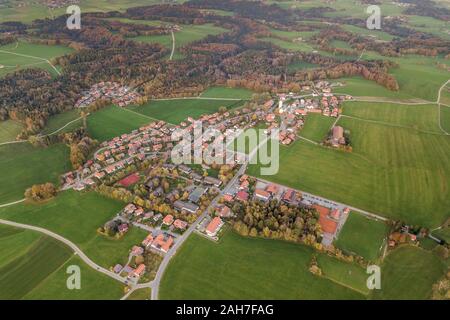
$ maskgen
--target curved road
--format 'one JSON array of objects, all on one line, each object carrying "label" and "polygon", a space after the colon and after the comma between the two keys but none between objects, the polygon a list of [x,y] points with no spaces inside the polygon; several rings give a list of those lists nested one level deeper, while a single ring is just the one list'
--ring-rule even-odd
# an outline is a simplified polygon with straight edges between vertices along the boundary
[{"label": "curved road", "polygon": [[67,239],[49,230],[39,227],[18,223],[6,220],[0,219],[0,224],[2,224],[18,228],[30,230],[42,233],[55,239],[62,242],[68,246],[89,266],[93,269],[106,275],[126,285],[130,284],[129,283],[126,278],[124,278],[98,265],[91,260],[73,243]]}]

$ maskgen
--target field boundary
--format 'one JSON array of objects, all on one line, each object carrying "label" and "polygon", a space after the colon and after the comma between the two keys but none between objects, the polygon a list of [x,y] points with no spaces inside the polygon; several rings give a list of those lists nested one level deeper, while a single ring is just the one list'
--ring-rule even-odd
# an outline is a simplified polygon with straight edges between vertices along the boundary
[{"label": "field boundary", "polygon": [[5,53],[14,55],[23,57],[32,58],[39,60],[41,60],[49,64],[57,74],[58,75],[60,76],[61,74],[61,72],[47,59],[34,56],[21,54],[16,53],[4,50],[0,50],[1,53]]}]

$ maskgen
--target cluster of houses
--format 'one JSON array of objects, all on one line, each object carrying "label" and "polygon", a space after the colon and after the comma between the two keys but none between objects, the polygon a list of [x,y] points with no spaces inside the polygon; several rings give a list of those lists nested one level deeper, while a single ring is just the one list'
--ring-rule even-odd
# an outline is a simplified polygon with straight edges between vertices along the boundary
[{"label": "cluster of houses", "polygon": [[131,104],[136,102],[141,96],[136,92],[132,90],[127,86],[123,86],[116,82],[101,82],[92,86],[89,91],[84,92],[82,97],[78,99],[75,105],[76,108],[81,108],[86,107],[98,100],[103,99],[111,100],[115,104],[121,107],[124,107]]}]

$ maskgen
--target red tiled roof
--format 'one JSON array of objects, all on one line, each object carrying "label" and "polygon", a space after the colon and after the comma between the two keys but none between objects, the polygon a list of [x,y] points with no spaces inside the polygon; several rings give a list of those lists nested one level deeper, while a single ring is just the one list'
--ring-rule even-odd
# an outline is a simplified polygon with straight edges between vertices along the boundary
[{"label": "red tiled roof", "polygon": [[320,215],[318,223],[320,224],[323,232],[333,234],[336,232],[338,224],[337,222],[329,218],[329,215],[331,210],[328,208],[322,206],[316,205],[313,206],[316,210],[319,214]]},{"label": "red tiled roof", "polygon": [[219,227],[222,223],[222,221],[219,217],[215,217],[209,224],[206,229],[206,231],[211,233],[215,233]]}]

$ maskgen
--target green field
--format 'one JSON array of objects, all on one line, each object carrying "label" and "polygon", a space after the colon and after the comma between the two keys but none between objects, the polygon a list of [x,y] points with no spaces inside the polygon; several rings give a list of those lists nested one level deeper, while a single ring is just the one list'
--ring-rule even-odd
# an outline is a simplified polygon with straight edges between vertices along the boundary
[{"label": "green field", "polygon": [[319,143],[323,141],[326,137],[336,119],[337,118],[327,117],[320,114],[309,114],[306,119],[304,126],[299,133],[301,136]]},{"label": "green field", "polygon": [[[216,26],[212,24],[204,24],[202,25],[181,25],[181,31],[174,32],[175,42],[175,58],[181,58],[183,57],[179,49],[188,44],[202,39],[209,35],[217,35],[223,33],[228,30],[223,28]],[[147,35],[130,38],[136,41],[148,43],[158,43],[170,50],[172,49],[173,42],[171,33],[166,35],[155,35],[147,36]],[[130,22],[134,22],[131,19]]]},{"label": "green field", "polygon": [[438,117],[438,109],[436,105],[413,105],[409,106],[387,103],[363,102],[356,101],[354,102],[347,102],[343,104],[343,115],[373,121],[377,121],[395,126],[415,129],[419,131],[442,134],[442,132],[438,125],[437,119]]},{"label": "green field", "polygon": [[450,107],[442,106],[440,108],[440,115],[441,125],[442,129],[449,133],[450,133]]},{"label": "green field", "polygon": [[354,77],[350,78],[343,78],[338,80],[345,85],[342,87],[337,87],[333,89],[333,92],[338,93],[347,94],[358,97],[380,97],[394,99],[412,99],[415,97],[413,95],[402,92],[391,91],[376,83],[372,81],[364,79],[360,77]]},{"label": "green field", "polygon": [[18,134],[22,131],[23,127],[23,125],[16,121],[11,120],[8,120],[4,121],[0,121],[0,143],[15,141]]},{"label": "green field", "polygon": [[58,114],[51,116],[47,122],[45,128],[43,129],[42,134],[50,134],[55,132],[62,133],[69,132],[81,127],[83,122],[81,119],[72,123],[67,126],[66,125],[71,122],[79,118],[80,117],[79,110],[75,109]]},{"label": "green field", "polygon": [[47,60],[73,52],[73,49],[67,47],[56,45],[51,46],[47,45],[35,44],[23,41],[19,41],[19,42],[0,47],[0,65],[4,65],[0,70],[0,77],[8,73],[25,68],[42,68],[46,70],[51,74],[55,76],[58,75],[48,62],[43,59]]},{"label": "green field", "polygon": [[450,243],[450,227],[445,227],[447,228],[440,229],[434,232],[433,231],[433,235],[435,235],[444,240],[448,243]]},{"label": "green field", "polygon": [[143,288],[145,289],[140,289],[136,290],[130,294],[130,296],[126,299],[129,300],[150,300],[151,293],[151,289],[149,288]]},{"label": "green field", "polygon": [[138,244],[144,239],[147,233],[139,229],[133,229],[120,240],[114,240],[106,238],[95,231],[113,217],[124,207],[123,203],[105,198],[93,192],[85,193],[79,193],[72,191],[65,191],[56,198],[46,203],[37,205],[24,203],[16,205],[12,207],[0,209],[0,217],[6,219],[17,222],[39,226],[50,230],[63,236],[73,242],[78,246],[95,262],[103,267],[108,268],[117,263],[126,263],[129,251],[133,245]]},{"label": "green field", "polygon": [[[228,230],[218,244],[194,234],[186,242],[177,253],[176,257],[170,263],[162,279],[160,290],[160,298],[169,300],[178,299],[326,299],[365,299],[364,295],[346,286],[342,286],[331,280],[315,276],[308,271],[313,251],[311,248],[302,245],[271,240],[244,238]],[[332,257],[323,256],[326,263],[336,262]],[[330,276],[337,276],[330,271]]]},{"label": "green field", "polygon": [[13,144],[0,146],[0,170],[2,173],[0,176],[0,204],[22,199],[26,188],[36,184],[48,182],[58,183],[60,174],[61,174],[71,169],[68,147],[61,144],[53,145],[47,148],[42,148],[34,147],[27,142],[23,143]]},{"label": "green field", "polygon": [[[352,154],[313,145],[303,141],[297,141],[291,147],[280,147],[280,169],[277,175],[265,178],[357,207],[392,218],[428,227],[439,226],[448,216],[448,207],[450,203],[450,169],[447,163],[450,153],[450,137],[433,133],[427,134],[411,129],[346,118],[342,118],[338,123],[350,132],[353,149]],[[249,173],[255,175],[259,174],[258,166],[250,166]],[[435,112],[431,110],[423,113],[423,117],[427,117],[427,112]],[[411,113],[418,109],[411,109]]]},{"label": "green field", "polygon": [[380,254],[381,249],[388,232],[388,227],[384,222],[370,219],[356,212],[351,212],[343,228],[339,234],[338,238],[335,242],[335,246],[349,253],[355,253],[370,261],[376,261]]},{"label": "green field", "polygon": [[143,115],[137,114],[115,106],[109,106],[93,113],[87,119],[88,131],[91,137],[100,141],[105,141],[122,134],[131,132],[131,131],[149,123],[154,121],[153,120]]},{"label": "green field", "polygon": [[432,285],[438,281],[444,274],[446,269],[444,263],[432,253],[416,247],[410,246],[403,246],[390,253],[385,259],[382,266],[381,287],[381,291],[374,291],[373,298],[378,299],[427,299],[430,297]]},{"label": "green field", "polygon": [[205,100],[193,98],[191,99],[187,99],[163,100],[151,101],[145,105],[129,107],[129,109],[144,115],[174,124],[177,124],[183,121],[188,117],[198,118],[200,115],[214,113],[218,111],[220,107],[226,107],[229,109],[243,105],[243,101],[213,100]]},{"label": "green field", "polygon": [[349,25],[342,25],[342,28],[347,31],[352,32],[352,33],[364,36],[368,36],[376,38],[380,40],[389,41],[390,41],[395,37],[387,33],[377,30],[371,30],[366,28],[362,28],[357,26]]},{"label": "green field", "polygon": [[250,90],[243,88],[239,88],[219,87],[210,87],[199,96],[206,98],[212,98],[216,99],[220,98],[243,99],[251,99],[253,94],[254,93]]},{"label": "green field", "polygon": [[[89,268],[78,258],[73,256],[70,250],[58,241],[35,232],[0,225],[0,240],[2,244],[0,251],[0,299],[118,299],[121,295],[121,284]],[[66,268],[71,265],[78,265],[81,270],[81,290],[68,290],[66,284],[67,277]]]}]

